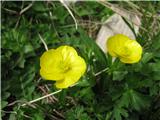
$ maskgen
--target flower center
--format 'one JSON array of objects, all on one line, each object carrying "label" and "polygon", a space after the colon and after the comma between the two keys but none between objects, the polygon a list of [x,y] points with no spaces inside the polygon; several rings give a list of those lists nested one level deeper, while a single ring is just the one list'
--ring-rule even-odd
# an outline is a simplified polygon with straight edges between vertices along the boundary
[{"label": "flower center", "polygon": [[68,72],[71,68],[67,66],[66,66],[63,71],[64,73]]},{"label": "flower center", "polygon": [[60,68],[62,72],[62,73],[66,73],[67,72],[71,69],[70,65],[65,62],[61,62],[60,67]]}]

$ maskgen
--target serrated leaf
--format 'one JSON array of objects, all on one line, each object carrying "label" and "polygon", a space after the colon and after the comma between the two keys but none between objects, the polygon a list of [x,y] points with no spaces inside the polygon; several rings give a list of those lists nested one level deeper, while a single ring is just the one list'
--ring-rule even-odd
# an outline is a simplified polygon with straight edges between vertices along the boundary
[{"label": "serrated leaf", "polygon": [[122,96],[124,89],[120,87],[116,87],[116,89],[114,89],[114,87],[110,89],[110,93],[113,101],[114,101],[118,99]]},{"label": "serrated leaf", "polygon": [[86,103],[91,101],[94,96],[94,94],[91,88],[89,87],[85,88],[83,88],[80,92],[80,96]]},{"label": "serrated leaf", "polygon": [[128,112],[123,108],[121,108],[115,107],[113,111],[113,118],[116,120],[122,120],[122,116],[127,117],[128,117]]},{"label": "serrated leaf", "polygon": [[70,109],[72,110],[67,111],[66,116],[66,120],[74,120],[78,119],[85,120],[91,120],[87,113],[84,111],[84,107],[82,106],[75,106],[77,107]]},{"label": "serrated leaf", "polygon": [[128,91],[127,91],[125,92],[124,92],[118,102],[118,106],[121,107],[126,107],[127,108],[129,106],[130,102],[130,95]]},{"label": "serrated leaf", "polygon": [[120,80],[124,79],[125,75],[129,72],[125,71],[113,71],[113,80],[122,81]]},{"label": "serrated leaf", "polygon": [[130,95],[131,105],[134,109],[139,110],[141,110],[143,108],[149,107],[149,101],[150,101],[149,97],[146,96],[140,93],[133,90],[131,90],[129,91]]}]

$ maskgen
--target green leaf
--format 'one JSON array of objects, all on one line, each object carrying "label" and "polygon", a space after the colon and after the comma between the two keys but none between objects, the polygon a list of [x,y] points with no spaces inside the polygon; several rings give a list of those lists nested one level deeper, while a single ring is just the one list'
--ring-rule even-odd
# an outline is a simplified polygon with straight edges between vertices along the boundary
[{"label": "green leaf", "polygon": [[2,92],[2,98],[0,99],[5,100],[11,95],[9,92],[8,92]]},{"label": "green leaf", "polygon": [[89,78],[91,77],[86,75],[84,76],[78,81],[76,86],[85,87],[90,86],[90,87],[95,85],[95,81],[94,78]]},{"label": "green leaf", "polygon": [[59,4],[60,5],[56,7],[58,8],[53,11],[54,15],[53,13],[54,17],[53,15],[54,19],[59,20],[60,23],[62,24],[66,23],[68,15],[70,17],[68,12],[67,12],[65,7],[63,5]]},{"label": "green leaf", "polygon": [[160,69],[160,61],[159,61],[155,63],[150,63],[148,64],[150,69],[152,70],[150,71],[158,72]]},{"label": "green leaf", "polygon": [[[94,56],[94,59],[97,61],[93,64],[95,65],[96,72],[100,72],[98,71],[102,70],[107,67],[107,59],[105,54],[98,46],[95,42],[95,41],[88,37],[85,32],[81,29],[79,31],[81,35],[80,38],[83,45],[86,45],[82,48],[85,49],[86,49],[86,50],[89,54],[89,51],[93,51],[91,52]],[[93,62],[93,57],[92,60]]]},{"label": "green leaf", "polygon": [[[122,95],[124,91],[124,88],[117,86],[110,88],[109,90],[113,101],[114,101],[120,98]],[[116,87],[116,89],[114,88]]]},{"label": "green leaf", "polygon": [[127,92],[124,92],[118,102],[118,106],[120,107],[124,107],[128,108],[128,107],[130,103],[130,96],[129,91],[125,91]]},{"label": "green leaf", "polygon": [[151,60],[154,56],[153,53],[146,52],[143,54],[142,61],[144,64]]},{"label": "green leaf", "polygon": [[21,57],[19,60],[18,65],[20,68],[24,68],[24,65],[26,61],[24,58],[25,57]]},{"label": "green leaf", "polygon": [[112,112],[108,112],[106,115],[105,120],[110,120],[112,115]]},{"label": "green leaf", "polygon": [[28,44],[24,46],[24,53],[28,53],[33,51],[34,50],[32,45]]},{"label": "green leaf", "polygon": [[1,104],[1,109],[5,108],[7,106],[8,102],[7,101],[3,101],[2,99]]},{"label": "green leaf", "polygon": [[66,116],[66,120],[91,120],[91,119],[88,115],[84,110],[84,107],[82,106],[77,106],[71,109],[72,110],[67,111]]},{"label": "green leaf", "polygon": [[130,95],[131,106],[135,109],[139,111],[140,110],[143,108],[145,108],[149,107],[150,98],[149,97],[142,94],[133,90],[131,90],[129,91]]},{"label": "green leaf", "polygon": [[128,72],[126,71],[113,71],[113,80],[115,80],[119,81],[123,80],[125,76]]},{"label": "green leaf", "polygon": [[42,2],[35,2],[37,3],[33,5],[33,10],[37,11],[38,12],[45,12],[47,10],[47,6],[46,8]]},{"label": "green leaf", "polygon": [[153,75],[153,79],[157,81],[160,81],[160,72],[158,71],[156,72],[154,72]]},{"label": "green leaf", "polygon": [[159,94],[160,88],[160,83],[156,83],[155,85],[151,86],[149,90],[150,92],[150,96],[153,96]]},{"label": "green leaf", "polygon": [[123,108],[114,107],[113,112],[113,118],[116,120],[122,120],[122,116],[127,117],[128,117],[128,112]]},{"label": "green leaf", "polygon": [[16,114],[10,114],[9,119],[10,120],[17,120]]},{"label": "green leaf", "polygon": [[93,99],[94,95],[94,94],[91,88],[89,87],[85,88],[83,88],[80,92],[80,96],[79,97],[83,99],[85,102],[89,104]]},{"label": "green leaf", "polygon": [[40,113],[35,113],[33,117],[32,116],[32,120],[44,120],[44,115],[43,114],[39,112]]}]

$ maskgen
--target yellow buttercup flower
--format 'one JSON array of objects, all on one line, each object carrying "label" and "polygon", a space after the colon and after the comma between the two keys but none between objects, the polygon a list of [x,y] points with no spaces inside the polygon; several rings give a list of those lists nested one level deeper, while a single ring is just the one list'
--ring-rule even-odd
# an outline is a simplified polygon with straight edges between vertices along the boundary
[{"label": "yellow buttercup flower", "polygon": [[107,40],[107,48],[110,55],[114,57],[118,57],[119,58],[121,62],[126,63],[134,63],[138,62],[141,58],[142,54],[142,48],[140,44],[135,40],[132,40],[126,36],[121,34],[117,34],[111,37]]},{"label": "yellow buttercup flower", "polygon": [[61,46],[56,49],[51,49],[43,53],[43,54],[40,59],[40,65],[41,69],[40,70],[40,74],[43,78],[47,80],[51,80],[56,81],[55,86],[58,88],[67,88],[70,86],[71,86],[79,80],[81,76],[85,73],[86,69],[86,64],[83,58],[79,56],[78,55],[76,51],[73,47],[67,46]]}]

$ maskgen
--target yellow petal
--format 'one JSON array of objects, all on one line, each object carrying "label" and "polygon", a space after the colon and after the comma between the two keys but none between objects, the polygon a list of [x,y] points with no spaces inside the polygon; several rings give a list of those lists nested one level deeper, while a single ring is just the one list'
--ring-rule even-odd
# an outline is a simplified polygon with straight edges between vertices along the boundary
[{"label": "yellow petal", "polygon": [[129,40],[129,38],[128,37],[121,34],[117,34],[113,36],[109,38],[108,37],[107,44],[107,48],[110,55],[114,57],[118,57],[118,54],[120,54],[125,42]]},{"label": "yellow petal", "polygon": [[73,47],[67,46],[61,46],[54,50],[52,49],[45,52],[40,59],[40,67],[41,65],[40,73],[42,77],[48,80],[53,80],[57,82],[55,84],[57,88],[66,88],[72,85],[77,82],[84,73],[86,70],[86,64],[84,60],[84,59],[79,56],[78,55],[76,51]]},{"label": "yellow petal", "polygon": [[141,56],[137,56],[136,58],[128,57],[129,58],[125,57],[126,58],[120,57],[120,61],[124,63],[135,63],[139,62],[139,61],[141,58]]},{"label": "yellow petal", "polygon": [[56,51],[60,53],[62,55],[63,59],[63,60],[67,62],[69,60],[67,59],[72,59],[72,57],[78,56],[78,55],[75,49],[72,47],[65,45],[66,46],[61,46],[56,49]]},{"label": "yellow petal", "polygon": [[[55,83],[56,88],[63,89],[63,88],[68,88],[70,86],[74,84],[72,77],[71,79],[70,78],[67,78],[61,81],[58,81]],[[72,79],[72,80],[71,79]]]},{"label": "yellow petal", "polygon": [[58,81],[55,83],[55,86],[58,88],[67,88],[73,85],[74,84],[80,79],[81,75],[78,74],[80,73],[74,73],[76,74],[72,74],[71,76],[66,76],[66,78],[64,80]]},{"label": "yellow petal", "polygon": [[65,75],[65,79],[61,81],[57,81],[55,84],[57,88],[66,88],[70,86],[71,86],[77,82],[84,73],[86,70],[86,64],[84,60],[84,59],[79,56],[77,56],[75,61],[72,61],[71,65],[71,69],[67,72],[63,75]]},{"label": "yellow petal", "polygon": [[51,80],[58,81],[64,79],[64,75],[59,72],[55,71],[53,71],[50,73],[49,73],[42,69],[40,69],[40,74],[42,77],[43,78],[47,80]]},{"label": "yellow petal", "polygon": [[142,48],[138,43],[138,42],[134,40],[130,40],[129,42],[126,42],[126,47],[125,45],[126,53],[128,53],[128,55],[126,56],[121,55],[120,58],[121,61],[125,63],[134,63],[139,62],[139,61],[141,58],[142,52]]},{"label": "yellow petal", "polygon": [[117,34],[117,35],[110,37],[107,42],[108,51],[111,56],[115,57],[119,57],[121,62],[128,63],[134,63],[138,62],[141,58],[142,52],[142,48],[138,42],[134,40],[129,39],[127,36],[121,34]]},{"label": "yellow petal", "polygon": [[62,71],[59,67],[60,63],[61,65],[62,58],[61,54],[59,54],[56,50],[50,49],[52,50],[49,50],[43,53],[43,54],[40,59],[40,64],[41,68],[40,71],[40,75],[44,78],[48,80],[62,80],[64,77],[62,73],[60,72]]},{"label": "yellow petal", "polygon": [[80,75],[83,75],[86,70],[86,64],[84,60],[84,59],[79,56],[77,56],[75,61],[71,63],[73,73],[77,71],[77,73],[78,71]]}]

